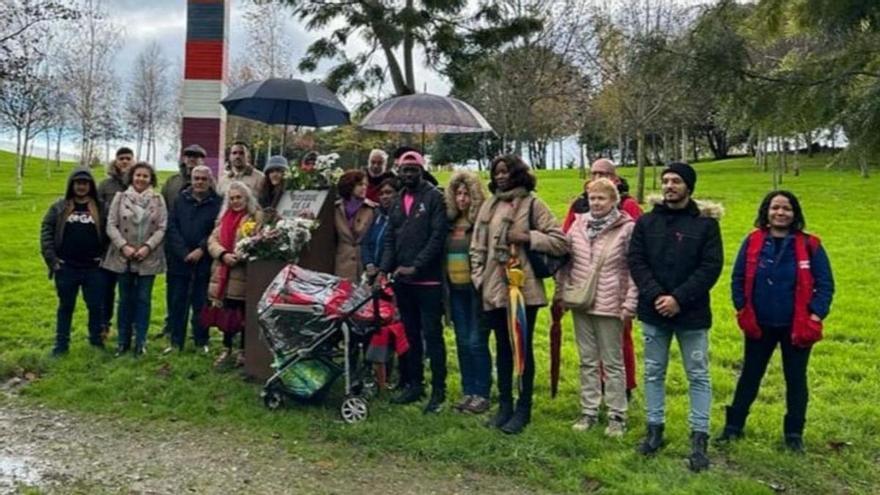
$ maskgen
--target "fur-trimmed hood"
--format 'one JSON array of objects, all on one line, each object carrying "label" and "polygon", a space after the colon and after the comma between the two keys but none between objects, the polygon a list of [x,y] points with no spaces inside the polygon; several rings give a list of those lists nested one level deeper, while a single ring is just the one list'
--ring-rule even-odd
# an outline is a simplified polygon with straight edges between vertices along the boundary
[{"label": "fur-trimmed hood", "polygon": [[[695,204],[697,209],[699,210],[700,216],[704,217],[713,218],[720,221],[725,212],[723,205],[714,201],[692,199],[691,201]],[[654,194],[656,195],[651,195],[646,198],[646,203],[652,206],[652,207],[661,206],[665,207],[662,196]]]},{"label": "fur-trimmed hood", "polygon": [[468,221],[472,224],[476,223],[477,215],[486,195],[482,184],[478,175],[472,172],[466,171],[458,171],[453,175],[444,191],[444,195],[448,220],[453,221],[458,218],[459,214],[455,199],[455,192],[462,183],[467,186],[470,195],[471,202],[467,216]]}]

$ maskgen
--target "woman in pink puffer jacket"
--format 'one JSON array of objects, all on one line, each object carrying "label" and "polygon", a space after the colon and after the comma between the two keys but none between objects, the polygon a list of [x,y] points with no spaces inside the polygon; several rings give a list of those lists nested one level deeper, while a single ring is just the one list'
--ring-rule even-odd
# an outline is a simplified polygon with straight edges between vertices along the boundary
[{"label": "woman in pink puffer jacket", "polygon": [[[619,437],[625,433],[627,407],[625,374],[622,347],[624,322],[633,318],[636,310],[638,291],[630,276],[627,261],[627,252],[635,221],[616,207],[619,197],[616,187],[608,179],[597,179],[588,185],[590,212],[577,215],[567,235],[571,244],[571,262],[559,273],[555,298],[571,309],[580,359],[581,402],[582,416],[572,427],[577,431],[585,431],[597,425],[602,392],[599,366],[601,362],[605,373],[605,400],[609,410],[608,423],[605,434],[610,437]],[[592,291],[585,289],[592,285],[596,288]],[[592,284],[590,277],[596,277]]]}]

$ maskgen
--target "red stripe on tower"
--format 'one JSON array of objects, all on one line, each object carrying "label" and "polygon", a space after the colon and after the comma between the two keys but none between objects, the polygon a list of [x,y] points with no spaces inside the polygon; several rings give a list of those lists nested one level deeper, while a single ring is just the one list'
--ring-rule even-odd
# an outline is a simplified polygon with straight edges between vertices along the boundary
[{"label": "red stripe on tower", "polygon": [[228,64],[228,48],[229,2],[224,0],[187,0],[187,30],[185,54],[182,139],[181,149],[192,144],[199,144],[207,150],[206,163],[216,174],[221,167],[225,140],[225,112],[219,102],[226,94],[226,80]]}]

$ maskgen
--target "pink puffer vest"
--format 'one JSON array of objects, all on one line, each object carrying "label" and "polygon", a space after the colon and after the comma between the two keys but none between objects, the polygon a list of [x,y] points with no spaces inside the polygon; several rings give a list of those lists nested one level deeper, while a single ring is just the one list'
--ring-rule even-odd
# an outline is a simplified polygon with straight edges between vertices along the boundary
[{"label": "pink puffer vest", "polygon": [[592,308],[586,311],[589,314],[605,316],[620,317],[623,309],[635,314],[637,303],[637,288],[630,276],[627,260],[627,252],[635,222],[627,215],[622,215],[609,227],[604,230],[594,239],[588,239],[587,230],[588,214],[578,214],[567,234],[572,246],[572,259],[568,269],[563,277],[565,283],[577,284],[586,281],[601,256],[607,242],[614,242],[609,251],[604,263],[600,268],[595,302]]}]

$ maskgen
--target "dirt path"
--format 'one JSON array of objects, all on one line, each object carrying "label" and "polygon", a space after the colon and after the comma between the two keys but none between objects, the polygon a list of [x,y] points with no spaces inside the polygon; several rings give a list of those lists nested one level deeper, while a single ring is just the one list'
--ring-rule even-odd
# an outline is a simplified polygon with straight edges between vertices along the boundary
[{"label": "dirt path", "polygon": [[[96,419],[77,414],[28,405],[18,399],[0,397],[0,493],[16,493],[32,489],[40,493],[130,493],[149,494],[216,493],[329,493],[425,494],[470,493],[531,493],[505,479],[469,473],[446,475],[399,460],[381,463],[369,459],[355,462],[309,461],[297,456],[279,442],[260,443],[241,434],[197,431],[180,425],[139,427],[110,419]],[[304,445],[298,449],[309,449],[313,447]]]}]

